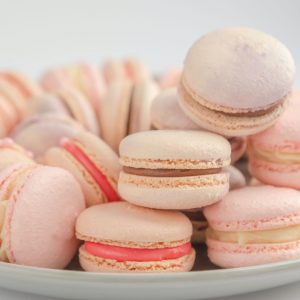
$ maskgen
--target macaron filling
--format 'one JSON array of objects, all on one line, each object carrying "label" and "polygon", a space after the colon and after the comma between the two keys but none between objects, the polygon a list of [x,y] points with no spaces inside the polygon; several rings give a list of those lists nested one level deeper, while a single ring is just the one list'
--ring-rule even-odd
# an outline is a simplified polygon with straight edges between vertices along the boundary
[{"label": "macaron filling", "polygon": [[146,249],[144,248],[132,248],[116,246],[105,244],[85,241],[84,248],[89,254],[106,259],[110,259],[115,260],[119,262],[132,261],[142,262],[153,261],[158,261],[176,259],[187,255],[191,253],[192,248],[189,242],[179,246],[167,248]]},{"label": "macaron filling", "polygon": [[83,151],[83,150],[74,143],[68,139],[64,139],[62,142],[62,147],[69,153],[82,165],[95,181],[100,188],[102,190],[106,197],[109,202],[118,201],[120,200],[119,196],[109,181],[107,177],[92,161]]},{"label": "macaron filling", "polygon": [[136,168],[124,166],[123,170],[125,173],[139,176],[160,177],[175,177],[196,176],[205,175],[216,174],[221,173],[222,169],[222,168],[200,169],[154,169]]},{"label": "macaron filling", "polygon": [[232,231],[228,232],[215,230],[210,227],[207,229],[206,234],[207,238],[216,240],[221,242],[232,243],[236,243],[240,245],[251,244],[279,243],[290,242],[296,241],[300,240],[300,225],[293,225],[295,226],[290,226],[283,228],[279,228],[270,230],[252,231],[240,231],[236,232]]}]

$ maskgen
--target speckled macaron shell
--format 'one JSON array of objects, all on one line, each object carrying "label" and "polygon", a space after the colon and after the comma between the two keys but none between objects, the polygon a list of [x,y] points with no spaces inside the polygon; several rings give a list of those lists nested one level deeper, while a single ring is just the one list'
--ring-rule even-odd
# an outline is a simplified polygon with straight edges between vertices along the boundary
[{"label": "speckled macaron shell", "polygon": [[82,193],[78,184],[72,175],[66,171],[62,169],[44,166],[35,166],[25,174],[20,181],[15,185],[7,206],[5,222],[4,241],[9,261],[18,264],[49,268],[64,268],[70,261],[76,252],[78,246],[78,242],[75,237],[75,224],[76,218],[84,208],[84,201]]},{"label": "speckled macaron shell", "polygon": [[[62,147],[52,147],[45,154],[42,161],[48,165],[64,168],[74,175],[80,184],[84,194],[87,205],[88,206],[106,202],[108,201],[103,192],[92,177],[80,162],[76,160],[73,156]],[[112,186],[117,190],[117,183],[121,167],[118,161],[118,158],[114,151],[106,144],[101,139],[90,133],[82,131],[73,136],[72,140],[89,158],[101,171],[106,177]]]},{"label": "speckled macaron shell", "polygon": [[[278,188],[271,186],[258,186],[254,187],[247,187],[230,192],[223,200],[218,203],[204,209],[204,214],[208,221],[211,228],[221,231],[234,232],[241,232],[246,231],[255,232],[261,230],[272,230],[280,228],[286,228],[300,224],[300,192],[295,190],[284,188]],[[300,244],[298,240],[288,242],[266,243],[249,243],[243,244],[224,242],[208,237],[206,241],[208,248],[208,256],[212,262],[224,268],[237,267],[243,267],[261,264],[272,263],[286,260],[299,259],[300,255]]]},{"label": "speckled macaron shell", "polygon": [[[165,247],[190,240],[192,233],[192,224],[181,212],[159,211],[137,206],[124,202],[110,203],[99,206],[94,206],[87,209],[79,216],[76,226],[76,234],[78,238],[82,240],[106,243],[123,247],[136,248],[151,247],[149,248]],[[85,270],[95,272],[127,272],[132,271],[139,272],[171,272],[188,271],[192,268],[195,258],[195,253],[193,249],[189,255],[175,259],[156,261],[149,261],[141,262],[129,261],[125,263],[96,257],[91,255],[82,248],[80,250],[80,263]],[[119,230],[120,226],[123,230]]]},{"label": "speckled macaron shell", "polygon": [[178,97],[177,88],[173,87],[164,90],[159,93],[154,99],[151,106],[151,118],[152,126],[157,129],[171,129],[194,130],[201,130],[201,127],[191,120],[183,111],[179,105],[178,101]]},{"label": "speckled macaron shell", "polygon": [[[249,145],[248,149],[249,159],[249,170],[252,175],[262,182],[273,185],[300,189],[300,160],[299,156],[300,148],[300,122],[299,118],[300,110],[300,91],[293,91],[289,105],[283,114],[273,126],[264,131],[249,137]],[[258,153],[263,152],[266,157],[258,157],[256,153]]]},{"label": "speckled macaron shell", "polygon": [[56,145],[59,145],[61,138],[66,137],[71,137],[79,131],[84,129],[79,123],[72,119],[61,115],[51,114],[44,114],[39,116],[35,116],[29,119],[28,119],[17,127],[16,127],[11,136],[14,141],[26,149],[32,152],[34,156],[38,159],[46,152],[46,150]]},{"label": "speckled macaron shell", "polygon": [[185,59],[182,80],[185,86],[193,93],[206,100],[208,107],[219,110],[231,112],[246,112],[264,109],[285,98],[290,93],[295,74],[295,64],[289,51],[280,41],[265,33],[249,28],[235,27],[218,30],[207,34],[195,42],[188,52]]},{"label": "speckled macaron shell", "polygon": [[[227,140],[220,136],[211,133],[198,131],[187,131],[161,130],[159,131],[148,131],[134,134],[127,137],[120,143],[120,161],[123,166],[132,168],[153,170],[158,169],[170,170],[179,169],[189,170],[202,169],[221,168],[229,164],[230,160],[230,145]],[[166,177],[140,176],[140,175],[131,174],[121,171],[118,186],[119,194],[126,200],[134,204],[152,208],[163,209],[186,209],[199,208],[213,203],[221,199],[228,191],[228,174],[222,171],[218,173],[205,175],[174,177],[170,176]]]}]

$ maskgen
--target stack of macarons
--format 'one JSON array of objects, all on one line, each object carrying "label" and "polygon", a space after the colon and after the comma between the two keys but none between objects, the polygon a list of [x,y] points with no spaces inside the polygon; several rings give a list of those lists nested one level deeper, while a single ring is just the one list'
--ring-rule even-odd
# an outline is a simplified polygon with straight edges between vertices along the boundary
[{"label": "stack of macarons", "polygon": [[[39,84],[16,72],[0,72],[0,139],[0,175],[0,260],[12,263],[49,268],[65,268],[76,254],[83,270],[93,272],[182,272],[192,270],[197,252],[202,250],[194,244],[206,242],[208,257],[212,263],[223,268],[241,267],[300,258],[300,170],[300,136],[299,132],[300,94],[292,89],[296,66],[287,48],[275,38],[254,29],[237,27],[218,30],[205,35],[195,42],[188,51],[182,68],[168,70],[157,79],[151,74],[143,62],[137,59],[109,60],[99,68],[85,62],[53,68],[45,72]],[[246,182],[249,178],[246,168],[248,159],[252,185]]]}]

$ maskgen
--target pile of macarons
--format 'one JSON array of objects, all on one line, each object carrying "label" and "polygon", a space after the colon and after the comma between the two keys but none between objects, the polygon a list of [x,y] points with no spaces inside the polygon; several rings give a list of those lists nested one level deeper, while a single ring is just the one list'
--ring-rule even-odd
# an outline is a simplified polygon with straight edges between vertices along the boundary
[{"label": "pile of macarons", "polygon": [[46,71],[37,82],[24,75],[10,71],[0,72],[0,261],[31,266],[64,269],[77,256],[83,270],[93,272],[182,272],[192,270],[198,251],[205,251],[196,244],[206,244],[208,257],[214,265],[225,268],[250,266],[300,258],[300,93],[294,90],[295,64],[289,51],[281,42],[265,33],[253,29],[236,27],[217,30],[206,34],[196,41],[187,52],[182,68],[171,68],[159,76],[151,74],[143,62],[137,59],[109,60],[99,68],[86,62],[55,67]]}]

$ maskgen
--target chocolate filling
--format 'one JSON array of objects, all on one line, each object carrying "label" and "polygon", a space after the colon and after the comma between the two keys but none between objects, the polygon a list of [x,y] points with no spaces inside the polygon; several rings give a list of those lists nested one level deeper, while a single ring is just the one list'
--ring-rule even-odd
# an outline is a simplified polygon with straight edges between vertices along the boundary
[{"label": "chocolate filling", "polygon": [[221,172],[222,168],[204,169],[198,170],[200,169],[151,169],[139,168],[127,167],[123,167],[123,171],[129,174],[141,176],[158,177],[177,177],[194,176],[203,175],[216,174]]}]

